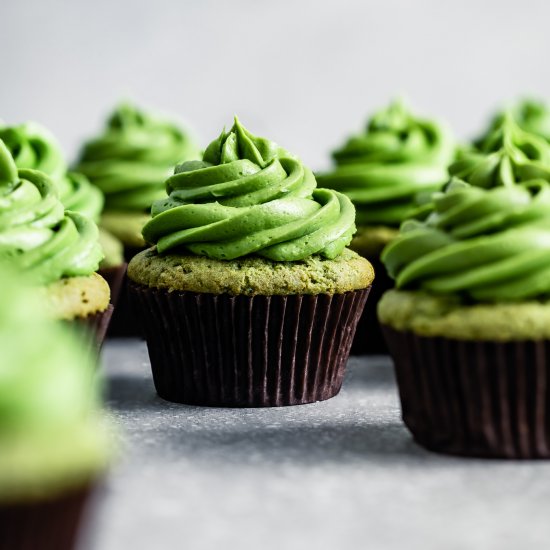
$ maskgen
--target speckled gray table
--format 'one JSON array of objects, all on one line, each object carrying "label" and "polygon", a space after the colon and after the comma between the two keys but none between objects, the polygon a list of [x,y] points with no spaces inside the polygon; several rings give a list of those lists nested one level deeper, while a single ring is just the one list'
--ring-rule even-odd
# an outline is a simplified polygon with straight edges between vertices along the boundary
[{"label": "speckled gray table", "polygon": [[92,550],[221,549],[258,550],[329,549],[508,550],[550,548],[550,462],[513,462],[458,459],[431,454],[415,445],[402,424],[391,364],[389,358],[351,358],[343,392],[331,401],[292,408],[229,410],[191,407],[166,403],[154,395],[145,344],[134,340],[108,342],[104,351],[104,366],[108,375],[108,403],[121,434],[123,453],[107,484],[89,546]]}]

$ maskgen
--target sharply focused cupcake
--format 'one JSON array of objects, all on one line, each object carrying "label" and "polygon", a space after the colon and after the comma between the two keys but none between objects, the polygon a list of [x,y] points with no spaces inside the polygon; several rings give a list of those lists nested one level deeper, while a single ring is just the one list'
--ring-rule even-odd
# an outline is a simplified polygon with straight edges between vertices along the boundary
[{"label": "sharply focused cupcake", "polygon": [[[371,261],[375,267],[377,278],[370,296],[370,305],[376,304],[381,294],[393,285],[379,260],[380,254],[385,245],[397,236],[400,224],[416,210],[422,195],[428,196],[443,186],[449,179],[447,168],[454,156],[455,146],[452,136],[445,126],[439,122],[416,117],[401,101],[395,101],[386,108],[373,115],[364,132],[348,139],[342,147],[333,153],[336,166],[333,171],[317,175],[319,186],[335,189],[347,195],[353,202],[357,210],[358,231],[349,247]],[[358,329],[353,351],[358,353],[386,351],[375,314],[375,306],[367,309]]]},{"label": "sharply focused cupcake", "polygon": [[[57,189],[59,197],[66,210],[73,211],[88,217],[98,223],[104,204],[104,198],[102,193],[97,187],[93,186],[83,174],[69,171],[64,155],[58,142],[50,132],[39,124],[32,122],[28,122],[17,126],[0,126],[0,137],[11,152],[17,168],[39,170],[49,176]],[[107,280],[111,287],[112,298],[114,303],[126,269],[122,249],[122,244],[105,230],[100,229],[99,240],[104,252],[104,257],[99,266],[99,272]]]},{"label": "sharply focused cupcake", "polygon": [[16,269],[24,273],[41,288],[43,300],[47,303],[51,314],[55,318],[74,322],[89,328],[96,334],[98,343],[102,341],[112,310],[109,302],[110,294],[108,284],[95,272],[102,257],[102,252],[98,242],[98,232],[96,224],[84,215],[65,210],[58,197],[57,189],[50,177],[38,170],[18,169],[10,152],[0,139],[0,260],[6,260]]},{"label": "sharply focused cupcake", "polygon": [[374,275],[369,262],[347,248],[355,229],[355,210],[348,197],[335,191],[317,188],[315,177],[301,161],[269,140],[252,135],[236,120],[229,133],[225,131],[207,147],[202,160],[181,163],[166,183],[167,197],[154,203],[151,219],[142,230],[146,241],[157,245],[133,257],[128,269],[130,288],[142,316],[157,393],[163,398],[178,402],[218,406],[276,406],[306,403],[333,397],[340,389],[351,342]]},{"label": "sharply focused cupcake", "polygon": [[403,225],[400,236],[383,251],[382,259],[398,288],[386,292],[379,303],[378,312],[395,365],[404,421],[419,443],[432,450],[463,455],[515,458],[550,458],[550,426],[546,421],[550,392],[547,382],[550,375],[550,204],[550,184],[535,172],[533,179],[517,184],[488,187],[476,187],[455,179],[445,192],[434,197],[435,210],[425,222],[408,221]]},{"label": "sharply focused cupcake", "polygon": [[121,240],[125,247],[127,259],[146,246],[140,230],[150,217],[150,208],[154,201],[164,196],[164,181],[173,171],[175,165],[181,162],[199,157],[199,150],[188,134],[175,124],[167,120],[162,119],[128,104],[122,104],[111,115],[103,133],[85,144],[76,169],[86,175],[105,195],[105,208],[101,220],[101,226]]},{"label": "sharply focused cupcake", "polygon": [[91,491],[104,474],[109,458],[111,444],[105,421],[100,414],[96,389],[93,383],[93,367],[87,357],[82,354],[79,343],[68,330],[57,323],[45,320],[39,299],[30,288],[21,288],[21,274],[9,274],[3,268],[0,273],[0,411],[0,549],[5,550],[29,549],[52,550],[70,550],[75,548],[79,528]]}]

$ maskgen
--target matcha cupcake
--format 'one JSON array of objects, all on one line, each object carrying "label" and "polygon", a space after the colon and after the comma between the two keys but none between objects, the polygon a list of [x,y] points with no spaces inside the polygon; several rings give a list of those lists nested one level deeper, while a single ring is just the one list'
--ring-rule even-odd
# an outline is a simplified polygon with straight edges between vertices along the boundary
[{"label": "matcha cupcake", "polygon": [[[356,206],[358,231],[349,247],[373,262],[377,275],[370,298],[370,303],[375,305],[383,292],[393,285],[379,259],[382,249],[397,236],[400,224],[417,209],[419,200],[439,189],[448,181],[447,167],[453,160],[455,149],[454,140],[445,126],[437,122],[418,118],[400,101],[395,101],[383,110],[373,115],[364,132],[348,139],[344,145],[332,154],[336,165],[333,171],[316,176],[320,186],[337,190],[347,195]],[[373,307],[366,310],[357,332],[357,338],[351,351],[357,353],[378,353],[386,351]]]},{"label": "matcha cupcake", "polygon": [[434,451],[473,456],[513,458],[550,458],[550,431],[545,419],[550,393],[546,382],[550,374],[550,365],[546,359],[550,353],[550,183],[537,178],[517,184],[489,188],[475,187],[455,178],[446,191],[434,197],[435,210],[425,222],[409,221],[402,225],[401,234],[383,252],[382,259],[398,287],[384,294],[378,306],[378,314],[395,364],[404,420],[417,442]]},{"label": "matcha cupcake", "polygon": [[90,493],[104,473],[108,463],[111,443],[106,424],[100,413],[96,388],[92,385],[93,367],[88,358],[82,355],[80,344],[69,331],[58,323],[46,320],[33,289],[21,286],[21,273],[14,274],[2,268],[0,274],[0,419],[0,548],[7,550],[38,548],[42,550],[71,550],[76,546],[77,536]]},{"label": "matcha cupcake", "polygon": [[95,272],[102,257],[97,227],[89,218],[75,212],[65,211],[58,197],[56,186],[46,174],[37,170],[17,169],[13,157],[0,139],[0,259],[8,262],[35,282],[40,288],[43,301],[47,304],[52,317],[89,327],[100,343],[103,339],[112,310],[109,288],[106,282]]},{"label": "matcha cupcake", "polygon": [[[16,126],[6,126],[0,127],[0,137],[11,152],[17,168],[39,170],[49,176],[57,189],[59,197],[66,210],[77,212],[91,219],[95,222],[99,222],[104,203],[104,198],[102,193],[97,187],[93,186],[83,174],[69,171],[68,167],[59,143],[49,131],[37,123],[29,122]],[[105,230],[101,228],[100,235],[100,244],[104,250],[104,259],[100,262],[99,271],[100,275],[106,279],[110,285],[113,305],[116,301],[122,279],[125,273],[126,267],[122,252],[122,244]]]},{"label": "matcha cupcake", "polygon": [[199,150],[187,133],[172,122],[158,118],[129,104],[121,104],[111,115],[102,134],[86,143],[82,150],[76,170],[85,174],[105,195],[105,208],[101,220],[101,227],[109,231],[124,244],[127,260],[146,246],[140,230],[150,217],[150,208],[154,201],[164,196],[164,181],[172,172],[177,163],[199,157]]},{"label": "matcha cupcake", "polygon": [[365,303],[374,274],[369,262],[346,248],[354,232],[355,208],[346,196],[331,190],[317,189],[313,174],[301,161],[269,140],[252,135],[235,119],[234,126],[209,145],[201,160],[184,162],[166,182],[167,196],[153,204],[152,218],[143,229],[144,240],[157,245],[135,256],[127,267],[131,290],[142,317],[157,393],[169,401],[216,406],[280,406],[306,403],[330,398],[339,392],[357,321]]}]

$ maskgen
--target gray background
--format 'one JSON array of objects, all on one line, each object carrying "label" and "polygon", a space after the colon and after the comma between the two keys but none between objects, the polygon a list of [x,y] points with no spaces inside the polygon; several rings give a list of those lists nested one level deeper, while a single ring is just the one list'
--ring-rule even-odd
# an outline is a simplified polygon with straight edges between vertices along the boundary
[{"label": "gray background", "polygon": [[40,120],[56,133],[72,156],[81,140],[99,129],[106,113],[120,97],[128,97],[178,115],[193,128],[203,145],[212,140],[236,112],[252,131],[271,137],[301,157],[315,169],[326,166],[329,152],[351,131],[360,129],[368,113],[399,93],[405,95],[419,112],[445,118],[463,138],[476,132],[497,103],[524,93],[550,96],[549,45],[550,2],[546,0],[466,0],[449,2],[444,0],[317,0],[150,1],[126,0],[1,0],[0,5],[0,48],[2,75],[0,90],[0,117],[10,124],[26,119]]}]

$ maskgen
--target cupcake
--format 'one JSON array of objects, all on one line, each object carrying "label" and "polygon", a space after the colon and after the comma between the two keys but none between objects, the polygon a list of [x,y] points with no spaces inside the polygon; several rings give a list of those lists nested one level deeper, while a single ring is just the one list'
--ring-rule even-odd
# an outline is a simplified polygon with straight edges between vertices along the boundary
[{"label": "cupcake", "polygon": [[177,163],[198,157],[200,152],[187,133],[171,122],[156,117],[129,104],[121,104],[110,117],[103,134],[87,142],[83,147],[76,170],[86,175],[105,195],[105,208],[101,220],[101,226],[120,240],[125,247],[127,260],[146,246],[140,230],[150,217],[150,208],[154,201],[164,196],[164,182]]},{"label": "cupcake", "polygon": [[369,262],[347,248],[355,229],[355,210],[349,198],[335,191],[317,188],[314,175],[300,160],[269,140],[252,135],[236,120],[229,132],[224,131],[207,148],[201,160],[183,162],[166,181],[167,196],[153,204],[152,218],[142,230],[145,240],[156,245],[134,257],[128,265],[129,285],[143,323],[157,394],[168,401],[202,405],[246,407],[294,405],[328,399],[339,392],[351,343],[375,273]]},{"label": "cupcake", "polygon": [[[400,224],[416,210],[423,195],[428,197],[448,181],[447,167],[453,159],[455,149],[454,140],[445,126],[437,122],[418,118],[399,100],[372,116],[364,133],[352,137],[339,149],[332,154],[336,165],[334,170],[317,176],[319,185],[342,192],[352,200],[357,210],[358,231],[349,247],[371,261],[375,267],[377,278],[370,297],[370,304],[376,304],[382,293],[393,285],[379,259],[382,249],[397,236]],[[358,328],[352,352],[357,353],[381,353],[387,351],[376,318],[375,307],[367,308]]]},{"label": "cupcake", "polygon": [[541,137],[550,143],[550,106],[541,100],[533,99],[524,99],[514,103],[510,106],[494,115],[487,129],[481,137],[476,140],[477,147],[483,149],[486,138],[496,129],[501,126],[505,118],[510,115],[514,118],[517,123],[523,130]]},{"label": "cupcake", "polygon": [[[91,219],[95,222],[99,221],[104,203],[104,198],[102,193],[97,187],[93,186],[83,174],[69,171],[60,146],[51,133],[39,124],[32,122],[28,122],[17,126],[8,126],[0,127],[0,137],[11,153],[17,168],[39,170],[49,176],[57,189],[59,197],[66,210],[77,212]],[[112,303],[116,302],[120,285],[126,269],[126,264],[122,256],[122,244],[103,228],[100,233],[100,244],[104,249],[104,258],[99,264],[99,274],[107,280],[111,288]]]},{"label": "cupcake", "polygon": [[0,549],[7,550],[38,548],[42,550],[70,550],[75,548],[79,529],[90,494],[104,473],[108,463],[111,443],[105,421],[100,415],[96,388],[92,383],[93,368],[87,357],[82,355],[79,342],[67,329],[54,322],[45,320],[33,289],[21,287],[20,274],[15,275],[2,270],[0,275],[0,429]]},{"label": "cupcake", "polygon": [[445,192],[434,197],[435,210],[425,222],[409,221],[403,224],[400,235],[383,251],[382,259],[397,287],[384,294],[378,306],[378,313],[395,366],[404,421],[418,443],[433,451],[470,456],[511,458],[550,458],[550,430],[545,418],[550,396],[547,380],[550,375],[550,301],[550,183],[536,177],[519,184],[483,188],[455,179]]},{"label": "cupcake", "polygon": [[91,333],[96,335],[98,345],[103,339],[112,310],[108,283],[95,272],[102,257],[97,227],[89,218],[75,212],[65,211],[58,197],[56,187],[51,179],[44,173],[37,170],[17,169],[13,157],[0,139],[0,259],[6,260],[21,272],[26,274],[40,287],[43,300],[47,303],[51,316],[91,329]]}]

